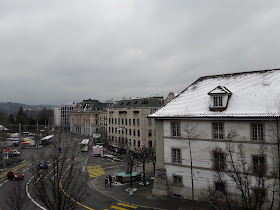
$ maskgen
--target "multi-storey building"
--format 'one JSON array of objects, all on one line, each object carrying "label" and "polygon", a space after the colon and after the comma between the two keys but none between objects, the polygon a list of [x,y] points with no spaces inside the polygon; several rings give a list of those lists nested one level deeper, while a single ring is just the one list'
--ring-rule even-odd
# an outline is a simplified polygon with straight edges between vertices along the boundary
[{"label": "multi-storey building", "polygon": [[[273,207],[279,210],[279,190],[278,186],[279,176],[279,138],[280,101],[279,97],[280,87],[280,70],[257,71],[210,76],[201,77],[183,91],[173,100],[156,112],[147,118],[156,120],[157,134],[156,138],[157,144],[156,150],[157,158],[155,179],[153,189],[153,196],[170,196],[198,200],[203,199],[202,194],[213,192],[212,198],[220,198],[219,202],[228,199],[227,195],[233,196],[230,200],[234,200],[233,205],[241,206],[249,202],[256,202],[260,199],[259,205],[263,204],[263,209],[271,205],[272,200],[278,201]],[[113,112],[118,116],[122,113]],[[277,167],[274,172],[275,162]],[[246,197],[246,202],[242,201]]]},{"label": "multi-storey building", "polygon": [[67,103],[60,105],[62,106],[56,107],[54,109],[54,125],[57,127],[61,127],[63,130],[68,131],[70,130],[70,114],[73,110],[76,105],[76,103],[74,102],[67,102]]},{"label": "multi-storey building", "polygon": [[155,147],[156,143],[155,139],[156,133],[153,119],[147,119],[147,116],[157,110],[162,106],[163,102],[163,97],[152,97],[150,98],[139,98],[119,101],[116,105],[108,110],[107,123],[107,130],[109,142],[109,145],[114,148],[128,149],[137,149],[143,147]]},{"label": "multi-storey building", "polygon": [[108,115],[107,114],[106,107],[111,105],[107,103],[103,103],[99,102],[101,101],[88,99],[89,100],[83,100],[83,102],[77,104],[75,108],[71,113],[70,132],[81,135],[92,137],[93,134],[100,134],[101,131],[105,129],[106,130],[104,127],[106,124],[106,118],[103,117]]}]

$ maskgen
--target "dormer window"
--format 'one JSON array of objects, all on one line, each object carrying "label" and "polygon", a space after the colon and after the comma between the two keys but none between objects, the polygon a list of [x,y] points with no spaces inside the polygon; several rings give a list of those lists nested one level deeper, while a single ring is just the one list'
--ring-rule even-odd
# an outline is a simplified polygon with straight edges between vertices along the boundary
[{"label": "dormer window", "polygon": [[222,107],[223,105],[223,97],[221,96],[213,96],[213,101],[214,99],[213,103],[214,102],[213,106],[216,107]]},{"label": "dormer window", "polygon": [[229,98],[231,95],[232,94],[226,87],[222,86],[218,86],[207,94],[210,95],[210,111],[222,111],[226,110],[228,103]]}]

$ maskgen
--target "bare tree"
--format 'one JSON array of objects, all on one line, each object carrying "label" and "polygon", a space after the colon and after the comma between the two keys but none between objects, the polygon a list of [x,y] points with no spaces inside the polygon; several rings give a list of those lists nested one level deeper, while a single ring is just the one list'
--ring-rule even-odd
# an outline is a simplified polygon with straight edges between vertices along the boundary
[{"label": "bare tree", "polygon": [[214,209],[234,209],[237,207],[242,207],[242,209],[255,210],[260,210],[264,208],[264,203],[267,202],[266,195],[271,194],[269,209],[272,209],[276,206],[274,205],[276,190],[276,177],[277,172],[274,170],[275,166],[271,167],[268,164],[265,160],[266,151],[267,147],[261,143],[259,147],[258,156],[253,157],[253,167],[248,163],[245,154],[244,145],[240,143],[235,144],[232,140],[238,136],[237,132],[235,130],[231,130],[227,137],[226,147],[224,148],[216,147],[210,152],[213,159],[213,176],[216,183],[216,190],[208,186],[207,196],[208,202]]},{"label": "bare tree", "polygon": [[153,148],[149,148],[149,157],[153,165],[153,175],[155,175],[156,165],[156,151],[155,147],[151,147]]},{"label": "bare tree", "polygon": [[125,173],[130,173],[130,187],[132,190],[132,177],[133,167],[137,165],[137,157],[136,152],[128,149],[127,148],[126,153],[122,158],[124,161],[126,165],[125,171],[127,172]]},{"label": "bare tree", "polygon": [[[73,209],[77,208],[78,203],[82,200],[86,187],[83,179],[82,172],[76,161],[75,152],[76,154],[75,147],[78,145],[72,145],[72,147],[61,151],[55,148],[50,158],[51,162],[51,167],[48,168],[49,173],[43,173],[48,171],[45,169],[41,170],[38,174],[36,170],[34,170],[34,193],[36,194],[36,198],[48,209],[59,210]],[[58,148],[63,141],[59,135],[57,144]]]},{"label": "bare tree", "polygon": [[25,191],[25,183],[22,181],[15,181],[8,184],[12,184],[11,185],[5,193],[4,198],[4,202],[7,209],[14,210],[21,210],[26,209],[27,206],[30,200],[29,199]]},{"label": "bare tree", "polygon": [[143,181],[145,187],[146,185],[146,172],[145,165],[148,160],[149,162],[150,153],[149,148],[145,148],[145,147],[140,149],[136,151],[135,150],[136,159],[140,162],[142,163],[143,177]]},{"label": "bare tree", "polygon": [[192,141],[198,139],[201,134],[201,132],[199,132],[197,123],[196,122],[184,121],[183,120],[182,126],[182,130],[181,128],[182,134],[181,132],[182,141],[187,143],[189,148],[190,161],[191,167],[191,174],[192,200],[192,207],[194,210],[194,190],[193,173],[193,169],[192,152],[192,144],[191,146]]}]

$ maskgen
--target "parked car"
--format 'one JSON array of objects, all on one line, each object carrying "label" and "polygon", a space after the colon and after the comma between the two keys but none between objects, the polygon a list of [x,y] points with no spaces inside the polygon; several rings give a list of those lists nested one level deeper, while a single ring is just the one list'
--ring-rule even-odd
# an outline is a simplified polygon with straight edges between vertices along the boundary
[{"label": "parked car", "polygon": [[6,176],[8,177],[8,179],[14,180],[23,179],[24,178],[24,174],[22,172],[18,171],[9,171]]},{"label": "parked car", "polygon": [[48,167],[48,163],[45,161],[41,161],[41,163],[40,161],[38,165],[40,169],[47,169]]}]

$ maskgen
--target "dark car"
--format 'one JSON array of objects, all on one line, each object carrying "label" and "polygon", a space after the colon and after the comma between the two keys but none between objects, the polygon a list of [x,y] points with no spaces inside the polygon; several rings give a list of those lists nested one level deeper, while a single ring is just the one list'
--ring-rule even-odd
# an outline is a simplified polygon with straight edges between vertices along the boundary
[{"label": "dark car", "polygon": [[7,174],[8,179],[15,180],[23,179],[24,178],[24,174],[22,172],[18,171],[9,171]]},{"label": "dark car", "polygon": [[47,169],[48,167],[48,163],[44,161],[41,161],[38,165],[40,169]]}]

